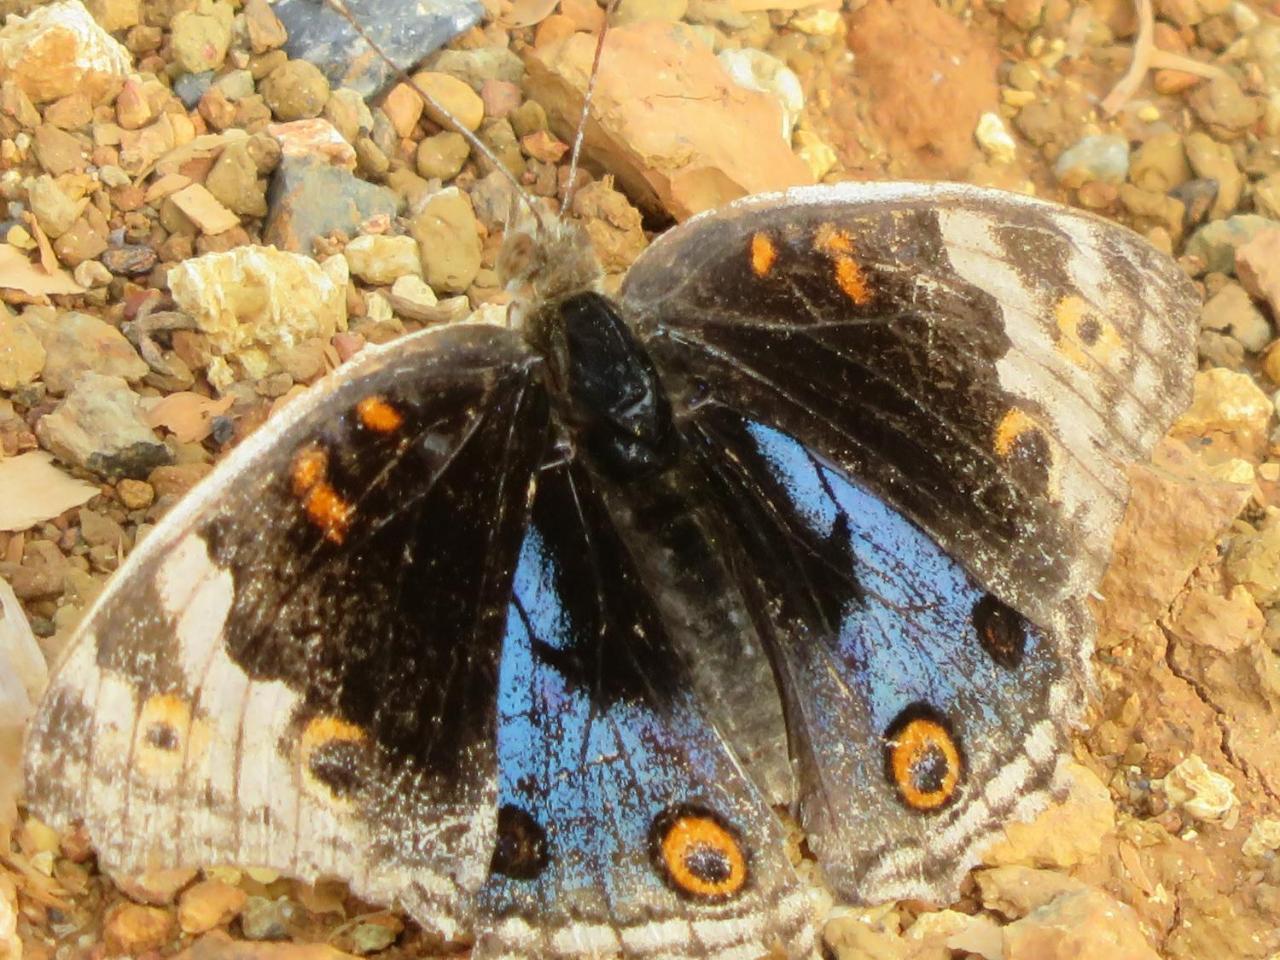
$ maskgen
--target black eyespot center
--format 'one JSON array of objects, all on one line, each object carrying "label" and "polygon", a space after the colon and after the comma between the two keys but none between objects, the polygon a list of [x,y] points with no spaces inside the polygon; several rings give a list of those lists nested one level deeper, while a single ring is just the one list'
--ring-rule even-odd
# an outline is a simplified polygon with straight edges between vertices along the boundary
[{"label": "black eyespot center", "polygon": [[985,594],[974,606],[972,619],[978,640],[982,648],[996,664],[1010,671],[1019,667],[1025,658],[1028,642],[1028,625],[1024,617],[991,594]]},{"label": "black eyespot center", "polygon": [[1101,326],[1096,318],[1092,317],[1086,317],[1077,326],[1077,334],[1081,342],[1087,347],[1091,347],[1097,344],[1102,332]]},{"label": "black eyespot center", "polygon": [[550,863],[550,852],[545,829],[529,812],[513,804],[504,804],[498,811],[497,837],[490,867],[491,871],[519,880],[531,880],[537,878]]},{"label": "black eyespot center", "polygon": [[912,786],[917,791],[924,794],[936,793],[944,788],[949,766],[945,752],[936,744],[929,744],[914,758],[910,766]]},{"label": "black eyespot center", "polygon": [[151,747],[168,752],[176,751],[180,743],[180,737],[173,725],[162,721],[154,721],[148,725],[144,735],[146,743]]},{"label": "black eyespot center", "polygon": [[307,766],[312,776],[326,787],[337,797],[349,798],[357,792],[363,781],[361,756],[366,748],[359,742],[336,738],[315,746],[307,758]]},{"label": "black eyespot center", "polygon": [[1006,467],[1028,495],[1044,497],[1049,494],[1052,465],[1052,449],[1044,433],[1038,427],[1023,430],[1013,439],[1005,460]]},{"label": "black eyespot center", "polygon": [[721,848],[705,843],[697,843],[690,846],[683,856],[684,865],[691,873],[706,883],[719,884],[729,879],[732,873],[732,865],[726,852]]}]

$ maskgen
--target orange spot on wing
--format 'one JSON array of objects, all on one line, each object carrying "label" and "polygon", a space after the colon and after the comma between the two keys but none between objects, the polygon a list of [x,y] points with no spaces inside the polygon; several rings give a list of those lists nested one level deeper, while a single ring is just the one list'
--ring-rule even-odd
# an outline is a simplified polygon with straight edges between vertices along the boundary
[{"label": "orange spot on wing", "polygon": [[995,430],[993,445],[996,453],[1002,457],[1007,457],[1011,453],[1018,438],[1030,430],[1038,429],[1033,420],[1024,412],[1017,408],[1010,408],[1002,418]]},{"label": "orange spot on wing", "polygon": [[828,223],[819,226],[815,240],[815,248],[833,262],[836,282],[840,289],[858,306],[864,306],[871,302],[872,292],[867,277],[856,259],[854,245],[851,234]]},{"label": "orange spot on wing", "polygon": [[771,238],[763,232],[757,232],[752,235],[750,254],[752,269],[756,276],[762,278],[768,275],[777,257],[777,249]]},{"label": "orange spot on wing", "polygon": [[[890,745],[890,769],[894,784],[906,804],[916,810],[927,811],[938,810],[953,797],[961,775],[961,757],[957,746],[949,731],[940,723],[926,717],[917,717],[909,721],[893,735]],[[945,766],[935,788],[923,789],[918,785],[919,766],[924,763],[935,763],[940,760]]]},{"label": "orange spot on wing", "polygon": [[316,446],[310,446],[301,450],[294,458],[291,471],[292,488],[295,496],[302,497],[311,489],[324,480],[327,472],[328,456],[324,450]]},{"label": "orange spot on wing", "polygon": [[365,740],[365,733],[362,728],[334,715],[319,715],[310,720],[303,731],[300,744],[302,751],[306,753],[320,746],[334,741],[359,742]]},{"label": "orange spot on wing", "polygon": [[304,506],[310,520],[323,531],[327,539],[335,543],[342,543],[349,528],[354,511],[354,507],[340,496],[328,482],[321,482],[312,487],[304,499]]},{"label": "orange spot on wing", "polygon": [[667,827],[660,840],[660,850],[663,864],[670,879],[684,893],[705,899],[720,900],[736,895],[745,885],[747,877],[746,858],[739,842],[732,832],[711,816],[693,812],[679,814]]},{"label": "orange spot on wing", "polygon": [[386,434],[394,432],[400,428],[403,423],[403,417],[399,411],[383,397],[374,395],[363,399],[356,406],[357,415],[364,426],[373,431]]},{"label": "orange spot on wing", "polygon": [[342,543],[354,514],[354,507],[340,495],[327,480],[328,455],[322,448],[312,445],[303,449],[295,456],[291,470],[292,491],[301,501],[309,520],[322,530],[327,539],[335,543]]}]

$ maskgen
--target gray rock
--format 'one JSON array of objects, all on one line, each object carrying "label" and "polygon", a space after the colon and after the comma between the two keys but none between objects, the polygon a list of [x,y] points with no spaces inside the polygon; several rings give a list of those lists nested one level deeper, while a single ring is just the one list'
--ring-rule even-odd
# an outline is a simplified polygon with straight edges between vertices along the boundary
[{"label": "gray rock", "polygon": [[173,82],[173,90],[187,109],[195,109],[204,94],[212,84],[215,76],[214,71],[205,71],[197,73],[180,74]]},{"label": "gray rock", "polygon": [[61,404],[37,422],[36,433],[42,445],[66,463],[84,468],[113,481],[126,477],[137,479],[145,478],[154,468],[172,462],[172,453],[145,422],[140,399],[121,377],[87,372],[82,374]]},{"label": "gray rock", "polygon": [[250,895],[240,916],[241,929],[246,938],[252,940],[285,940],[289,935],[289,923],[296,909],[295,905],[285,897],[273,899]]},{"label": "gray rock", "polygon": [[1116,184],[1122,183],[1127,178],[1129,167],[1129,143],[1124,137],[1113,135],[1098,135],[1083,138],[1062,153],[1055,164],[1055,174],[1060,183],[1070,188],[1077,188],[1087,182],[1099,181]]},{"label": "gray rock", "polygon": [[65,393],[72,388],[83,374],[89,371],[136,381],[147,375],[149,367],[120,331],[97,317],[76,311],[69,311],[58,315],[51,320],[42,321],[36,330],[47,352],[42,378],[52,393]]},{"label": "gray rock", "polygon": [[1220,183],[1215,179],[1197,178],[1183,183],[1169,191],[1169,195],[1182,202],[1185,208],[1184,229],[1189,230],[1203,222],[1209,215],[1219,197]]},{"label": "gray rock", "polygon": [[[379,92],[394,79],[381,59],[371,54],[366,44],[346,19],[326,5],[310,0],[277,0],[272,9],[287,30],[288,39],[284,48],[291,58],[315,63],[335,86],[350,86],[369,97]],[[347,9],[398,67],[407,70],[422,61],[426,56],[478,22],[485,9],[477,0],[347,0]]]},{"label": "gray rock", "polygon": [[1238,283],[1227,283],[1206,302],[1202,310],[1201,321],[1203,328],[1227,334],[1236,340],[1247,350],[1254,353],[1262,351],[1272,339],[1271,326],[1245,290]]},{"label": "gray rock", "polygon": [[354,237],[360,224],[378,213],[394,217],[399,207],[399,196],[387,188],[368,183],[326,161],[308,157],[284,157],[275,171],[268,194],[268,213],[263,233],[263,242],[288,251],[311,255],[313,240],[340,229]]},{"label": "gray rock", "polygon": [[467,83],[478,94],[487,79],[498,80],[519,84],[524,80],[525,66],[518,54],[506,47],[495,46],[463,50],[450,49],[442,51],[433,58],[430,65],[432,71],[448,74]]},{"label": "gray rock", "polygon": [[130,276],[148,273],[158,263],[158,254],[148,245],[123,245],[110,248],[102,253],[99,259],[113,274]]},{"label": "gray rock", "polygon": [[1204,263],[1206,270],[1234,274],[1234,261],[1236,249],[1262,230],[1270,228],[1280,228],[1280,222],[1253,214],[1241,214],[1223,220],[1213,221],[1198,229],[1189,239],[1185,248],[1185,254],[1196,257]]}]

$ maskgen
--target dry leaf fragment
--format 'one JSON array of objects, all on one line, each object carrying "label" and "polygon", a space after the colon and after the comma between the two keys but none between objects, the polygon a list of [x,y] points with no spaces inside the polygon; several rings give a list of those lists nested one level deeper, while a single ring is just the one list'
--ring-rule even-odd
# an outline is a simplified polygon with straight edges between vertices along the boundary
[{"label": "dry leaf fragment", "polygon": [[234,398],[229,395],[215,400],[193,392],[183,391],[168,395],[151,406],[144,418],[150,427],[164,427],[181,443],[201,442],[209,436],[215,418],[224,414],[231,408]]},{"label": "dry leaf fragment", "polygon": [[44,451],[34,451],[0,461],[0,530],[9,531],[24,530],[58,516],[67,510],[84,504],[101,492],[98,485],[74,478],[53,463],[52,455]]}]

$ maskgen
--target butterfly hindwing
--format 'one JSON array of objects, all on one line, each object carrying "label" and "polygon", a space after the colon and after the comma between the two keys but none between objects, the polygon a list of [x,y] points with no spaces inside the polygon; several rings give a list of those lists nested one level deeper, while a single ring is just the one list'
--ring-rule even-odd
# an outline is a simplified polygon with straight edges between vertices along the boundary
[{"label": "butterfly hindwing", "polygon": [[499,835],[493,875],[481,898],[491,932],[478,942],[476,957],[586,957],[745,958],[762,956],[777,944],[791,957],[807,957],[812,948],[808,899],[785,856],[785,837],[776,819],[699,708],[685,672],[589,473],[579,464],[562,464],[542,471],[515,578],[501,678]]},{"label": "butterfly hindwing", "polygon": [[686,433],[705,464],[736,541],[735,566],[761,631],[771,643],[798,736],[803,821],[814,851],[834,888],[849,898],[875,902],[953,892],[983,843],[1042,804],[1054,779],[1062,729],[1040,704],[1057,704],[1079,690],[1076,676],[1044,634],[975,583],[931,538],[881,499],[825,463],[787,434],[712,405],[690,420]]},{"label": "butterfly hindwing", "polygon": [[469,929],[470,898],[486,876],[494,838],[497,783],[493,734],[496,681],[509,592],[533,473],[547,441],[548,409],[533,356],[508,331],[468,325],[419,335],[361,355],[334,384],[290,405],[236,451],[146,539],[90,613],[35,721],[28,746],[28,792],[39,814],[60,826],[82,817],[106,866],[127,873],[175,865],[263,865],[306,878],[338,876],[371,901],[401,904],[426,928],[448,938]]}]

